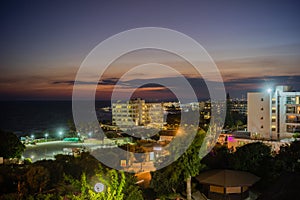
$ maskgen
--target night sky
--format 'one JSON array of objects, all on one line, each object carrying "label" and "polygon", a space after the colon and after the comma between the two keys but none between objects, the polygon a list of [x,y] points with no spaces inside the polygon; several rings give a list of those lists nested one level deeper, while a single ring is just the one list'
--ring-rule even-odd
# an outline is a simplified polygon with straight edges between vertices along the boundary
[{"label": "night sky", "polygon": [[[72,93],[72,86],[77,70],[87,54],[100,42],[113,35],[129,29],[141,27],[162,27],[177,30],[197,40],[209,53],[219,68],[225,83],[226,89],[233,97],[240,97],[250,91],[259,91],[268,86],[283,84],[293,85],[295,90],[300,90],[300,75],[299,71],[300,51],[300,5],[299,1],[140,1],[53,1],[1,1],[0,12],[0,65],[1,69],[0,78],[0,100],[70,100]],[[109,94],[115,82],[120,76],[120,71],[124,70],[130,61],[134,62],[142,57],[132,54],[125,59],[117,62],[106,72],[101,92],[96,96],[100,99],[110,99]],[[201,91],[202,84],[200,77],[198,82],[192,71],[184,67],[184,63],[176,62],[171,58],[162,62],[172,63],[185,69],[184,73],[193,85],[196,91]],[[156,85],[141,88],[140,91],[148,91],[151,96],[156,95],[163,97],[167,96],[169,92]],[[161,78],[175,78],[162,73],[157,73],[157,77],[152,77],[153,80]],[[127,80],[127,84],[144,77],[140,76]],[[200,96],[205,98],[207,94],[199,92]]]}]

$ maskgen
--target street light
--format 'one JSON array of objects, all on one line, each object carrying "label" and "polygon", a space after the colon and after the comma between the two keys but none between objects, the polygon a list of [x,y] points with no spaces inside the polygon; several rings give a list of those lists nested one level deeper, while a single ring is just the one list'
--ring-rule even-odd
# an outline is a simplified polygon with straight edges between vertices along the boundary
[{"label": "street light", "polygon": [[32,133],[31,138],[32,139],[34,139],[34,135]]},{"label": "street light", "polygon": [[61,139],[62,139],[63,132],[61,131],[59,131],[60,140]]},{"label": "street light", "polygon": [[272,90],[271,88],[268,88],[267,91],[269,94],[273,91]]},{"label": "street light", "polygon": [[49,136],[48,133],[45,133],[46,143],[47,141],[47,137]]}]

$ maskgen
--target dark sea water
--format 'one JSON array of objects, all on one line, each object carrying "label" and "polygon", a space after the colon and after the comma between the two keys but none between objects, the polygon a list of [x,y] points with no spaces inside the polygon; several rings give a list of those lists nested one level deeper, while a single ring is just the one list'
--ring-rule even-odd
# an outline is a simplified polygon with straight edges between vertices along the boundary
[{"label": "dark sea water", "polygon": [[[72,101],[0,101],[0,129],[14,132],[20,135],[27,135],[31,133],[44,131],[67,130],[68,128],[68,120],[73,120],[72,111]],[[110,106],[110,102],[104,101],[96,101],[96,108]]]}]

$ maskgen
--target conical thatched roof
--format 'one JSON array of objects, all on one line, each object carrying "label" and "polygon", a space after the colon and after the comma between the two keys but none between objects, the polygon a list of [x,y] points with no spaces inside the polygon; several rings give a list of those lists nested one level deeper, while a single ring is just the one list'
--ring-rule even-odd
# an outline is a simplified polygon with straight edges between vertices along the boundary
[{"label": "conical thatched roof", "polygon": [[227,187],[246,186],[250,186],[257,182],[260,178],[250,173],[241,171],[229,170],[212,170],[201,173],[196,178],[200,183],[205,184],[219,186]]}]

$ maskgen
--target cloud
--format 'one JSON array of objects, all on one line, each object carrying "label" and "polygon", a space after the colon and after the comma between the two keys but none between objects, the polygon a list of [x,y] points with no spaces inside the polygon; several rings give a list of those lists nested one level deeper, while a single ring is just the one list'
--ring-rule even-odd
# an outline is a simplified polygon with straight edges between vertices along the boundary
[{"label": "cloud", "polygon": [[74,85],[74,82],[76,81],[71,80],[68,80],[64,81],[54,81],[50,84],[58,85],[62,84],[63,85]]},{"label": "cloud", "polygon": [[[179,85],[181,77],[166,77],[164,78],[138,79],[134,79],[125,81],[120,81],[116,78],[107,78],[103,79],[98,83],[96,84],[105,86],[105,88],[99,88],[101,92],[105,92],[105,97],[108,98],[111,94],[117,82],[119,86],[119,91],[123,93],[132,89],[136,89],[134,96],[139,97],[149,98],[150,97],[157,98],[169,96],[174,96],[170,89],[173,87],[180,87],[179,90],[184,97],[186,91],[183,85]],[[290,76],[254,76],[246,78],[233,78],[227,79],[224,83],[226,91],[230,93],[234,97],[240,97],[248,93],[246,92],[261,91],[267,86],[285,85],[289,85],[294,86],[294,90],[300,91],[300,75]],[[197,95],[198,99],[202,99],[209,98],[209,93],[205,81],[200,77],[186,76],[187,81],[188,81],[194,90],[196,95]],[[75,81],[69,80],[63,81],[53,81],[52,84],[73,85]],[[170,83],[169,88],[156,83],[160,83],[162,82],[166,82]],[[90,82],[86,82],[82,81],[78,84],[91,85],[96,83]],[[210,81],[206,83],[213,84],[214,82]]]},{"label": "cloud", "polygon": [[105,79],[101,79],[99,83],[97,84],[104,85],[115,85],[117,83],[118,79],[119,78],[107,78]]},{"label": "cloud", "polygon": [[296,75],[298,76],[268,76],[260,77],[262,76],[253,77],[245,79],[232,79],[227,81],[227,83],[234,84],[254,83],[274,82],[276,85],[281,84],[295,84],[300,82],[300,75]]},{"label": "cloud", "polygon": [[87,85],[92,85],[96,84],[101,85],[114,85],[116,84],[118,79],[116,78],[106,78],[108,79],[104,79],[100,80],[97,84],[97,82],[87,81],[80,81],[68,80],[56,81],[52,81],[51,84],[58,85],[74,85],[76,81],[76,84]]},{"label": "cloud", "polygon": [[294,55],[289,54],[285,55],[275,55],[263,56],[247,57],[239,58],[228,60],[220,60],[216,62],[216,63],[220,70],[225,80],[244,78],[249,78],[257,76],[259,72],[259,74],[262,79],[266,76],[289,76],[300,75],[299,70],[299,65],[300,59],[299,55],[294,54]]}]

